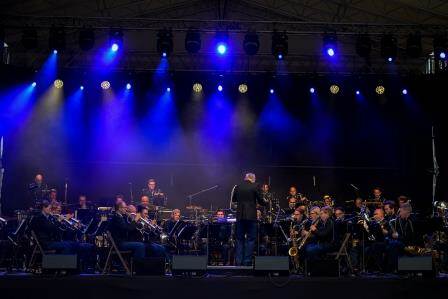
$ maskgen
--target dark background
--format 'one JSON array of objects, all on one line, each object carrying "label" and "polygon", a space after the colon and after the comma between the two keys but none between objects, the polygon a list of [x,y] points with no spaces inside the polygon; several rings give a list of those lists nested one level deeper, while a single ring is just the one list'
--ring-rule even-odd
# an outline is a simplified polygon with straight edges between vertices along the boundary
[{"label": "dark background", "polygon": [[[198,197],[194,202],[207,207],[227,207],[232,186],[240,181],[245,171],[255,171],[259,182],[270,182],[274,191],[283,200],[290,185],[296,185],[301,192],[315,200],[327,192],[341,202],[353,199],[356,195],[350,184],[358,186],[365,197],[375,185],[383,187],[387,198],[394,199],[401,194],[410,196],[414,205],[422,211],[430,210],[432,186],[431,126],[435,125],[438,159],[441,172],[437,194],[439,199],[447,200],[446,183],[447,150],[446,91],[448,81],[446,76],[339,76],[274,76],[270,74],[229,74],[222,76],[209,73],[172,73],[162,79],[151,73],[116,73],[109,76],[116,98],[105,97],[99,86],[100,78],[92,77],[82,82],[85,86],[83,98],[74,101],[69,98],[76,91],[85,72],[74,70],[60,71],[59,76],[64,79],[64,99],[56,100],[47,94],[47,86],[39,85],[25,106],[11,110],[14,99],[9,92],[12,87],[24,82],[32,82],[34,74],[30,70],[2,67],[0,74],[0,135],[5,135],[3,203],[4,213],[26,206],[27,187],[36,172],[43,172],[48,183],[59,190],[61,200],[65,179],[69,186],[69,201],[75,202],[79,193],[86,193],[90,200],[99,204],[112,203],[115,193],[122,193],[129,199],[129,183],[133,183],[134,197],[138,197],[148,178],[156,178],[161,188],[168,194],[169,206],[183,208],[187,201],[187,195],[218,184],[219,188]],[[203,98],[192,97],[191,86],[196,80],[204,86]],[[120,97],[127,81],[133,82],[133,98]],[[247,82],[250,91],[245,95],[240,95],[237,90],[239,82]],[[329,95],[329,85],[336,83],[342,88],[338,95]],[[375,86],[380,83],[386,87],[386,95],[375,95]],[[219,82],[225,87],[222,95],[217,95],[216,87]],[[166,86],[172,87],[171,97],[163,96]],[[309,87],[317,88],[316,96],[309,95]],[[406,97],[400,94],[404,86],[410,91]],[[359,87],[363,97],[356,97],[354,93]],[[269,94],[269,87],[276,90],[274,97]]]}]

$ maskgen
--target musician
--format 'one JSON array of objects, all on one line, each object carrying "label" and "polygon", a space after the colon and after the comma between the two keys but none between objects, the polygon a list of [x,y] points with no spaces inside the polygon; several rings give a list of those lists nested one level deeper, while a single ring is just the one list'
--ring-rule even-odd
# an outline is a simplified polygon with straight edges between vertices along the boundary
[{"label": "musician", "polygon": [[372,189],[372,194],[371,201],[380,202],[382,203],[386,201],[386,200],[383,195],[383,189],[379,187],[376,187]]},{"label": "musician", "polygon": [[44,178],[43,174],[39,173],[37,175],[36,173],[33,183],[29,183],[28,189],[30,193],[30,198],[32,203],[31,205],[36,207],[40,207],[40,205],[43,201],[48,199],[48,187],[46,183],[44,182]]},{"label": "musician", "polygon": [[150,199],[148,195],[142,195],[140,199],[140,205],[146,207],[148,207],[150,204]]},{"label": "musician", "polygon": [[148,180],[146,188],[142,189],[142,195],[147,195],[150,200],[150,203],[157,206],[166,206],[167,202],[167,200],[166,196],[162,191],[161,189],[157,188],[157,185],[156,180],[152,178]]},{"label": "musician", "polygon": [[366,256],[372,259],[374,263],[373,267],[377,268],[378,271],[383,271],[385,264],[384,256],[386,252],[386,237],[389,233],[387,220],[385,219],[385,215],[384,210],[380,208],[376,208],[374,211],[373,220],[368,223],[368,229],[371,240],[367,239],[366,246],[365,250]]},{"label": "musician", "polygon": [[334,218],[335,242],[335,246],[340,247],[343,241],[343,239],[346,233],[350,232],[351,230],[352,221],[350,219],[346,219],[345,212],[344,208],[340,207],[336,207],[334,210]]},{"label": "musician", "polygon": [[400,195],[397,200],[400,207],[401,207],[401,205],[406,203],[410,203],[410,199],[406,196],[404,195]]},{"label": "musician", "polygon": [[311,208],[309,214],[309,218],[305,221],[304,225],[304,229],[302,232],[302,237],[304,237],[310,229],[312,223],[316,222],[319,217],[321,210],[320,212],[320,207],[316,206],[315,206]]},{"label": "musician", "polygon": [[166,221],[163,225],[164,230],[171,238],[175,231],[182,223],[181,217],[181,213],[180,209],[174,209],[171,214],[170,219]]},{"label": "musician", "polygon": [[115,197],[115,206],[120,203],[123,202],[125,202],[124,195],[119,193],[120,194],[116,194]]},{"label": "musician", "polygon": [[356,199],[355,197],[353,212],[354,214],[358,215],[362,212],[364,212],[370,215],[370,211],[368,207],[366,205],[364,201],[361,197],[357,197]]},{"label": "musician", "polygon": [[299,225],[306,220],[306,217],[303,210],[299,207],[297,208],[296,208],[292,216],[292,219],[295,225]]},{"label": "musician", "polygon": [[396,217],[395,203],[392,201],[385,201],[384,204],[385,218],[388,222]]},{"label": "musician", "polygon": [[414,246],[418,245],[418,241],[416,233],[416,229],[414,221],[411,218],[412,208],[409,203],[405,203],[401,205],[398,213],[398,217],[394,219],[389,222],[390,227],[389,234],[389,238],[388,249],[390,261],[389,266],[390,266],[389,270],[397,270],[398,257],[404,253],[404,248],[407,246]]},{"label": "musician", "polygon": [[289,192],[287,196],[287,210],[288,208],[291,214],[295,209],[300,204],[302,200],[302,196],[301,194],[297,192],[297,188],[295,186],[291,186],[289,189]]},{"label": "musician", "polygon": [[78,204],[77,209],[88,209],[87,203],[87,199],[86,195],[82,194],[80,196],[79,194],[78,200]]},{"label": "musician", "polygon": [[78,204],[76,207],[74,217],[82,222],[83,224],[88,225],[94,217],[95,215],[94,211],[89,206],[88,204],[86,195],[82,194],[78,196]]},{"label": "musician", "polygon": [[256,184],[256,176],[252,173],[247,173],[244,178],[244,181],[240,184],[234,187],[232,194],[232,202],[237,204],[237,209],[236,216],[237,220],[236,227],[236,264],[241,265],[250,266],[252,263],[252,259],[255,243],[257,236],[257,208],[256,210],[257,203],[263,207],[265,204],[259,190],[259,188]]},{"label": "musician", "polygon": [[212,225],[210,228],[210,249],[215,252],[219,253],[221,264],[225,265],[229,265],[229,251],[230,247],[229,243],[229,239],[231,235],[231,226],[227,223],[227,219],[225,218],[225,214],[223,210],[217,210],[215,217],[216,221]]},{"label": "musician", "polygon": [[324,206],[334,207],[332,206],[334,206],[334,202],[331,196],[329,195],[325,195],[323,196]]},{"label": "musician", "polygon": [[309,261],[313,261],[321,258],[322,255],[332,250],[333,249],[334,235],[334,223],[331,217],[332,215],[332,208],[327,206],[326,206],[321,209],[318,222],[311,224],[308,233],[312,233],[313,237],[307,244],[305,248],[306,257]]},{"label": "musician", "polygon": [[227,220],[225,217],[225,214],[223,210],[218,210],[216,213],[216,222],[220,223],[224,223],[228,221]]}]

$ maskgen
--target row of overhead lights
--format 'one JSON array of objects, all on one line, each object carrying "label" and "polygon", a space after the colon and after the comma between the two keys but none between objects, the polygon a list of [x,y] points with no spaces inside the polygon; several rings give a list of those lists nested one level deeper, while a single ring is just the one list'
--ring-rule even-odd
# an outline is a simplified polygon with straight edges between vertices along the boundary
[{"label": "row of overhead lights", "polygon": [[[192,90],[196,93],[200,93],[203,91],[203,87],[201,83],[193,83]],[[335,95],[340,92],[340,86],[334,84],[329,87],[329,92]],[[238,89],[239,93],[244,94],[248,92],[248,85],[244,83],[238,85]],[[100,87],[104,90],[110,89],[111,85],[110,81],[105,80],[100,83]],[[61,79],[56,79],[53,83],[54,87],[58,89],[62,88],[65,85]],[[382,84],[375,87],[375,92],[379,95],[385,94],[385,88]],[[222,84],[218,84],[217,89],[220,93],[225,89]],[[316,93],[316,88],[312,87],[308,90],[312,94]],[[403,87],[402,92],[403,96],[408,94],[408,90]],[[131,83],[127,83],[125,87],[129,91],[132,87]],[[274,94],[275,90],[272,88],[270,88],[269,91],[270,94]],[[356,96],[361,94],[361,90],[356,90],[355,92]],[[171,87],[167,87],[166,90],[167,92],[171,92]],[[38,84],[33,81],[32,86],[34,87]],[[85,88],[81,84],[80,89],[82,90]]]},{"label": "row of overhead lights", "polygon": [[[392,34],[383,34],[380,40],[380,53],[382,58],[389,62],[393,62],[398,57],[398,39]],[[288,52],[288,36],[286,32],[272,31],[271,50],[272,54],[276,59],[281,60],[287,56]],[[162,29],[158,31],[156,44],[157,52],[163,57],[167,57],[173,52],[174,44],[172,31],[168,29]],[[64,27],[51,26],[49,33],[49,48],[52,50],[64,50],[66,46],[66,37]],[[422,54],[422,38],[419,32],[415,32],[408,35],[406,42],[406,55],[413,58],[419,58]],[[185,48],[188,53],[198,53],[202,48],[201,32],[197,29],[190,29],[186,32],[185,41]],[[372,40],[369,34],[358,34],[356,37],[356,44],[355,49],[358,56],[365,58],[370,57],[372,46]],[[245,35],[243,41],[243,46],[244,52],[248,55],[257,55],[260,46],[259,35],[254,31],[248,31]],[[79,31],[78,41],[80,49],[87,51],[93,49],[95,42],[95,31],[91,28],[84,28]],[[323,52],[330,57],[338,55],[338,38],[336,33],[325,33],[322,38],[323,48]],[[433,37],[433,46],[436,59],[441,59],[445,61],[447,53],[447,38],[445,34],[439,34]],[[215,44],[217,55],[225,55],[229,50],[229,36],[227,31],[217,31],[215,34]],[[32,27],[28,27],[23,30],[22,39],[22,43],[26,49],[33,49],[37,47],[38,43],[38,34],[36,29]],[[123,45],[123,31],[118,28],[110,28],[109,33],[110,50],[116,53]]]}]

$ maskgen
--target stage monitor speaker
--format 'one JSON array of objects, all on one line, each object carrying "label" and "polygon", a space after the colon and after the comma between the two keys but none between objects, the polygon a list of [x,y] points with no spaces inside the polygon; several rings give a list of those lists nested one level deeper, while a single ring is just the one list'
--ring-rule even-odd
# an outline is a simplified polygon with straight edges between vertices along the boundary
[{"label": "stage monitor speaker", "polygon": [[61,254],[46,254],[48,255],[43,255],[42,262],[42,268],[45,270],[77,270],[77,255]]},{"label": "stage monitor speaker", "polygon": [[402,256],[404,257],[399,257],[398,262],[398,271],[401,273],[420,273],[425,276],[431,276],[436,274],[433,267],[433,263],[432,256],[416,256],[410,257]]},{"label": "stage monitor speaker", "polygon": [[173,273],[186,272],[205,272],[207,268],[207,256],[203,255],[199,256],[179,255],[175,255],[173,256],[172,267]]},{"label": "stage monitor speaker", "polygon": [[306,268],[307,275],[315,277],[337,277],[340,275],[339,270],[340,265],[339,264],[339,260],[331,259],[327,259],[323,260],[307,261]]},{"label": "stage monitor speaker", "polygon": [[152,275],[163,276],[165,273],[165,258],[163,257],[148,257],[150,258],[146,258],[139,260],[134,260],[134,268],[136,275]]},{"label": "stage monitor speaker", "polygon": [[275,273],[281,275],[289,274],[290,266],[289,260],[289,256],[255,256],[255,262],[254,269],[256,274]]}]

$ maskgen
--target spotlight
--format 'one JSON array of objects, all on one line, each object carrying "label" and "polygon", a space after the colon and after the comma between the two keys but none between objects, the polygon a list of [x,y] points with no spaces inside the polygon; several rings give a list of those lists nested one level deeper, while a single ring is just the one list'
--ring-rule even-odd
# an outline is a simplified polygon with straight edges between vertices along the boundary
[{"label": "spotlight", "polygon": [[256,32],[252,31],[248,31],[250,32],[247,32],[244,38],[243,44],[243,48],[246,54],[249,55],[253,55],[257,54],[260,46],[259,37]]},{"label": "spotlight", "polygon": [[397,56],[398,47],[397,46],[397,39],[391,34],[386,34],[382,36],[381,41],[381,56],[385,59],[386,59],[390,62],[394,61]]},{"label": "spotlight", "polygon": [[123,44],[123,31],[122,33],[121,29],[111,29],[109,32],[109,38],[110,48],[112,52],[117,52]]},{"label": "spotlight", "polygon": [[23,30],[22,35],[22,44],[26,50],[31,50],[37,48],[38,44],[38,34],[36,29],[32,28],[27,28]]},{"label": "spotlight", "polygon": [[270,94],[274,94],[274,89],[270,88],[272,89],[269,90]]},{"label": "spotlight", "polygon": [[129,83],[126,84],[126,89],[129,90],[132,88],[132,85]]},{"label": "spotlight", "polygon": [[95,34],[93,30],[94,29],[82,29],[79,33],[79,41],[78,39],[80,49],[84,51],[87,51],[92,49],[95,43]]},{"label": "spotlight", "polygon": [[196,83],[194,84],[193,85],[193,91],[197,93],[200,93],[201,92],[203,88],[201,84],[200,83]]},{"label": "spotlight", "polygon": [[32,87],[36,87],[37,85],[36,81],[35,83],[34,81],[31,85]]},{"label": "spotlight", "polygon": [[82,90],[84,90],[84,86],[82,84],[79,89]]},{"label": "spotlight", "polygon": [[166,90],[167,92],[171,92],[171,88],[169,87],[167,87]]},{"label": "spotlight", "polygon": [[65,29],[62,27],[51,26],[49,33],[49,41],[48,39],[50,49],[53,50],[61,51],[65,49],[66,45],[66,38]]},{"label": "spotlight", "polygon": [[372,48],[371,41],[371,40],[368,34],[361,34],[357,36],[356,41],[356,52],[360,57],[367,58],[370,56],[371,48]]},{"label": "spotlight", "polygon": [[53,50],[53,54],[55,54],[55,55],[59,52],[56,50],[57,49]]},{"label": "spotlight", "polygon": [[172,53],[173,49],[173,36],[171,30],[165,29],[161,29],[157,34],[157,50],[159,54],[163,57],[166,57]]},{"label": "spotlight", "polygon": [[334,33],[330,33],[332,34],[325,34],[323,37],[323,48],[325,52],[328,56],[333,57],[335,54],[336,56],[337,48],[337,35]]},{"label": "spotlight", "polygon": [[227,53],[228,49],[228,36],[227,32],[222,32],[218,31],[215,36],[216,44],[216,52],[221,56]]},{"label": "spotlight", "polygon": [[433,41],[434,53],[436,59],[446,59],[447,47],[447,39],[445,35],[438,35],[436,36],[435,36]]},{"label": "spotlight", "polygon": [[357,94],[355,95],[360,95],[360,91],[358,90],[357,89],[355,93]]},{"label": "spotlight", "polygon": [[104,91],[105,90],[109,89],[111,85],[109,81],[102,81],[101,83],[101,87]]},{"label": "spotlight", "polygon": [[223,89],[223,86],[222,85],[218,85],[218,88],[217,88],[220,93]]},{"label": "spotlight", "polygon": [[248,87],[247,85],[243,83],[244,84],[240,84],[238,87],[239,92],[243,94],[247,92],[248,91]]},{"label": "spotlight", "polygon": [[330,86],[330,91],[332,94],[336,94],[338,93],[340,89],[338,85],[333,84],[333,85]]},{"label": "spotlight", "polygon": [[226,44],[223,43],[219,43],[217,46],[217,50],[218,54],[223,55],[226,53],[227,49],[227,48]]},{"label": "spotlight", "polygon": [[407,95],[408,93],[407,89],[403,89],[402,92],[403,95]]},{"label": "spotlight", "polygon": [[381,95],[385,93],[385,87],[381,85],[378,85],[375,90],[375,92],[379,95]]},{"label": "spotlight", "polygon": [[414,32],[416,33],[410,33],[407,39],[407,43],[406,50],[407,55],[412,58],[418,58],[421,56],[422,52],[422,45],[421,36],[419,32]]},{"label": "spotlight", "polygon": [[286,33],[286,32],[281,33],[276,31],[273,32],[271,50],[272,54],[276,59],[281,60],[288,54],[288,37]]},{"label": "spotlight", "polygon": [[311,94],[314,94],[315,92],[315,88],[311,87],[313,88],[309,88],[311,89],[309,90]]},{"label": "spotlight", "polygon": [[59,79],[56,79],[53,84],[54,84],[54,88],[55,86],[58,90],[59,89],[63,87],[63,81]]},{"label": "spotlight", "polygon": [[198,53],[201,48],[201,36],[199,31],[191,28],[187,31],[185,39],[185,46],[186,50],[190,53]]}]

